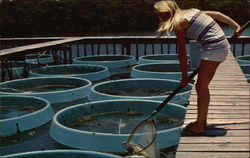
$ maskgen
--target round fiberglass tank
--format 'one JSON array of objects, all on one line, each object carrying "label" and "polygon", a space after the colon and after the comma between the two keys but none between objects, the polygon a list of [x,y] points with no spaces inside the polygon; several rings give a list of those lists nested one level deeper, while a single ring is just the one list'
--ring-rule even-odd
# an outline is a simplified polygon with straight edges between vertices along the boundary
[{"label": "round fiberglass tank", "polygon": [[[180,68],[180,64],[175,63],[169,64],[153,63],[149,63],[151,64],[142,64],[134,66],[131,71],[131,77],[136,78],[153,78],[168,79],[181,80],[182,76],[181,70]],[[190,74],[193,72],[189,70],[188,74],[189,73]]]},{"label": "round fiberglass tank", "polygon": [[53,56],[49,54],[29,54],[25,55],[25,62],[31,64],[49,64],[54,62]]},{"label": "round fiberglass tank", "polygon": [[87,56],[75,58],[73,59],[73,63],[78,64],[89,64],[100,65],[108,67],[111,74],[111,75],[118,74],[122,74],[129,73],[132,65],[138,64],[137,63],[135,57],[127,55],[96,55],[94,56]]},{"label": "round fiberglass tank", "polygon": [[240,65],[246,64],[250,64],[250,55],[245,55],[243,56],[238,56],[237,55],[236,60],[239,64]]},{"label": "round fiberglass tank", "polygon": [[[50,135],[53,139],[61,144],[71,147],[80,149],[89,150],[89,149],[97,151],[112,152],[124,152],[125,150],[121,143],[127,141],[130,133],[140,122],[150,116],[152,111],[161,103],[160,101],[128,99],[122,100],[116,99],[118,100],[111,100],[91,102],[75,105],[64,109],[55,114],[52,121],[50,131]],[[155,117],[157,128],[157,142],[160,149],[178,145],[180,137],[181,131],[186,111],[185,107],[175,104],[168,103]]]},{"label": "round fiberglass tank", "polygon": [[0,119],[0,136],[6,136],[10,135],[29,130],[42,125],[46,123],[50,120],[51,120],[54,114],[53,110],[50,104],[47,100],[41,98],[28,96],[9,96],[5,95],[7,96],[0,96],[0,108],[1,112]]},{"label": "round fiberglass tank", "polygon": [[42,77],[61,76],[66,76],[83,78],[87,79],[91,81],[97,81],[105,79],[109,77],[110,75],[110,74],[107,67],[98,65],[89,65],[75,64],[72,64],[68,65],[59,65],[49,66],[37,68],[32,69],[29,73],[30,77]]},{"label": "round fiberglass tank", "polygon": [[241,67],[241,69],[245,76],[248,82],[250,81],[250,64],[243,64],[239,66]]},{"label": "round fiberglass tank", "polygon": [[32,78],[20,79],[16,80],[8,81],[1,83],[0,84],[0,95],[22,95],[35,96],[40,97],[46,99],[52,103],[59,103],[66,102],[86,97],[88,96],[92,85],[90,81],[86,79],[71,77],[36,77]]},{"label": "round fiberglass tank", "polygon": [[[153,55],[147,55],[139,57],[139,59],[138,63],[141,64],[156,63],[164,63],[162,64],[167,63],[167,64],[174,63],[179,63],[179,61],[178,54],[155,54]],[[188,62],[190,61],[190,57],[188,54],[187,57]]]},{"label": "round fiberglass tank", "polygon": [[[91,92],[89,96],[89,100],[92,101],[102,100],[117,99],[127,99],[131,98],[136,99],[157,100],[162,101],[169,95],[180,85],[180,81],[174,80],[164,79],[142,78],[138,78],[134,79],[130,79],[114,80],[99,83],[95,85],[91,88]],[[191,83],[189,85],[182,89],[176,96],[172,98],[171,102],[183,105],[187,105],[191,93],[192,87]]]},{"label": "round fiberglass tank", "polygon": [[72,150],[71,150],[47,150],[43,151],[37,151],[20,153],[3,156],[3,158],[85,158],[83,157],[90,158],[122,158],[122,157],[106,153],[104,153],[93,151]]}]

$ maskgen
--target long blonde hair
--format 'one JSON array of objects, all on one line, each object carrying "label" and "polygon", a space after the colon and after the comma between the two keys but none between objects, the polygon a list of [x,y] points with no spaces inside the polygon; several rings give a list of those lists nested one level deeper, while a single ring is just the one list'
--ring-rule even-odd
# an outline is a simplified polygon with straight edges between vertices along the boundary
[{"label": "long blonde hair", "polygon": [[159,33],[159,37],[163,35],[165,32],[169,37],[170,33],[170,32],[178,30],[180,27],[180,23],[181,19],[180,18],[180,14],[181,10],[174,0],[162,0],[164,1],[160,1],[156,3],[155,2],[154,8],[155,8],[157,12],[170,12],[170,18],[166,21],[160,23],[160,26],[157,31]]}]

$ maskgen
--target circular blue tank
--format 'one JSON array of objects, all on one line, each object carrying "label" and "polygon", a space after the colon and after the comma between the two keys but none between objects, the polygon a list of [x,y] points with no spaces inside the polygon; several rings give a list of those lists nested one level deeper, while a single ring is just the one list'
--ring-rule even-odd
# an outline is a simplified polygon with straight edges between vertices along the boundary
[{"label": "circular blue tank", "polygon": [[[135,79],[130,79],[114,80],[102,82],[95,85],[91,88],[91,92],[89,96],[89,100],[92,101],[104,100],[115,99],[127,99],[131,98],[136,99],[157,100],[162,101],[169,95],[180,85],[180,81],[174,80],[164,79],[142,78],[137,78]],[[192,87],[191,83],[189,85],[181,90],[171,101],[171,102],[183,105],[187,105],[191,93]]]},{"label": "circular blue tank", "polygon": [[241,69],[245,76],[248,82],[250,82],[250,64],[242,64],[241,66],[240,64]]},{"label": "circular blue tank", "polygon": [[[154,63],[150,63],[148,64],[143,64],[137,65],[133,67],[131,73],[131,77],[136,78],[151,78],[168,79],[181,80],[182,76],[182,74],[180,68],[180,64],[175,63],[169,64]],[[190,74],[193,72],[191,71],[187,72]]]},{"label": "circular blue tank", "polygon": [[[147,55],[139,57],[139,59],[138,63],[141,64],[156,63],[165,63],[169,64],[174,63],[179,63],[178,54],[156,54],[152,55]],[[190,56],[187,56],[188,63],[190,60]]]},{"label": "circular blue tank", "polygon": [[[126,100],[111,100],[91,102],[88,103],[75,105],[64,109],[56,113],[51,124],[50,135],[53,139],[61,144],[71,147],[79,149],[100,151],[109,152],[125,152],[125,148],[122,146],[122,142],[127,141],[131,131],[126,128],[130,128],[132,129],[139,124],[136,124],[152,114],[150,113],[162,102],[149,100],[144,100],[128,99]],[[157,133],[157,141],[159,148],[166,148],[172,146],[178,145],[180,137],[181,131],[181,126],[182,126],[186,111],[185,107],[175,104],[167,104],[162,110],[162,111],[155,116],[156,121],[159,121],[162,115],[166,115],[172,118],[180,120],[181,123],[179,125],[175,124],[167,129],[162,126],[161,122],[157,122],[159,127]],[[72,127],[71,124],[77,119],[84,117],[91,118],[91,116],[97,115],[101,116],[106,114],[110,117],[116,116],[116,117],[109,120],[112,122],[107,122],[103,120],[97,121],[89,119],[85,119],[86,123],[91,123],[91,121],[98,126],[102,126],[99,128],[103,131],[103,127],[107,129],[112,129],[112,132],[104,132],[96,131],[96,127],[92,130],[77,129]],[[125,118],[121,115],[123,114],[127,115],[128,120],[138,116],[138,120],[134,121],[129,121],[129,120],[122,122]],[[119,129],[127,131],[119,133]],[[132,112],[133,114],[140,113],[136,116],[131,114]],[[118,118],[115,114],[118,113]],[[132,122],[133,126],[130,125]],[[119,117],[121,117],[119,121]],[[89,125],[83,126],[85,127]]]},{"label": "circular blue tank", "polygon": [[32,69],[29,73],[30,77],[46,77],[57,76],[76,77],[83,78],[87,79],[91,81],[97,81],[105,79],[109,77],[110,75],[110,74],[107,67],[98,65],[92,65],[74,64],[71,64],[67,65],[59,65],[49,66],[37,68]]},{"label": "circular blue tank", "polygon": [[239,64],[240,65],[246,64],[250,64],[250,55],[245,55],[243,56],[238,56],[237,55],[236,60]]},{"label": "circular blue tank", "polygon": [[89,64],[100,65],[108,67],[111,74],[111,75],[118,74],[129,73],[130,71],[131,66],[135,65],[137,62],[134,56],[124,55],[96,55],[94,56],[87,56],[75,58],[73,59],[73,63],[78,64]]},{"label": "circular blue tank", "polygon": [[35,96],[40,97],[46,99],[52,103],[58,103],[67,102],[81,98],[87,97],[89,94],[92,85],[90,81],[86,79],[71,77],[36,77],[32,78],[20,79],[16,80],[8,81],[1,83],[0,84],[0,96],[3,95],[18,95]]},{"label": "circular blue tank", "polygon": [[7,96],[0,96],[0,107],[1,111],[0,120],[0,136],[5,136],[15,134],[19,132],[27,131],[28,130],[42,125],[46,123],[50,120],[51,120],[54,114],[53,110],[50,104],[47,100],[41,98],[28,96],[16,96],[18,95],[9,96],[5,95]]},{"label": "circular blue tank", "polygon": [[106,153],[104,153],[93,151],[72,150],[71,150],[47,150],[43,151],[37,151],[21,153],[13,154],[4,156],[3,158],[122,158],[122,157]]}]

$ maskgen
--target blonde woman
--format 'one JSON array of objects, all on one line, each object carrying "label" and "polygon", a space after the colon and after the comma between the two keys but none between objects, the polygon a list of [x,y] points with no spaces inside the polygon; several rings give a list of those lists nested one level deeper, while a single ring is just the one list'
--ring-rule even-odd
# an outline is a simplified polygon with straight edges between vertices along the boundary
[{"label": "blonde woman", "polygon": [[178,41],[179,50],[178,51],[182,74],[182,78],[181,83],[182,87],[186,87],[188,83],[187,76],[187,67],[188,69],[187,61],[185,45],[185,39],[187,38],[196,40],[201,43],[201,47],[202,57],[199,67],[198,76],[197,81],[195,85],[197,93],[197,118],[195,122],[192,122],[185,127],[182,134],[184,135],[195,136],[205,135],[205,130],[207,126],[207,118],[209,102],[210,101],[209,84],[213,77],[219,64],[225,60],[228,52],[230,51],[230,46],[226,38],[224,33],[220,27],[214,20],[227,24],[235,29],[235,33],[239,36],[241,26],[229,17],[219,12],[215,11],[201,11],[197,9],[193,9],[181,10],[178,6],[175,1],[171,0],[163,0],[165,1],[160,1],[155,4],[154,7],[158,13],[161,23],[159,28],[157,31],[161,37],[165,32],[168,36],[170,32],[174,31],[177,37]]}]

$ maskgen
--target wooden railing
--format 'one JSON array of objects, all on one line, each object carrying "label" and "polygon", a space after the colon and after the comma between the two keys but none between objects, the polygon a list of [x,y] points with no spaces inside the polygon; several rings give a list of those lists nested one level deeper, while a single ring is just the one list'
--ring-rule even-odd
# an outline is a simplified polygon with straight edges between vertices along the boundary
[{"label": "wooden railing", "polygon": [[[44,53],[49,53],[53,55],[54,59],[54,64],[64,64],[72,62],[72,58],[82,56],[94,55],[115,54],[121,54],[132,55],[136,57],[137,60],[141,55],[154,54],[173,54],[177,53],[177,41],[176,37],[166,38],[155,38],[155,36],[107,36],[103,37],[65,37],[31,38],[1,38],[0,41],[1,48],[0,52],[1,68],[2,81],[4,81],[4,76],[7,72],[9,79],[12,79],[12,73],[11,75],[12,66],[11,62],[7,61],[23,61],[25,64],[25,54]],[[235,54],[236,45],[241,44],[241,50],[240,55],[244,55],[245,49],[245,45],[250,43],[250,36],[242,36],[242,37],[235,39],[228,37],[229,41],[233,46],[233,51]],[[195,43],[197,41],[189,40],[188,41],[189,44]]]}]

